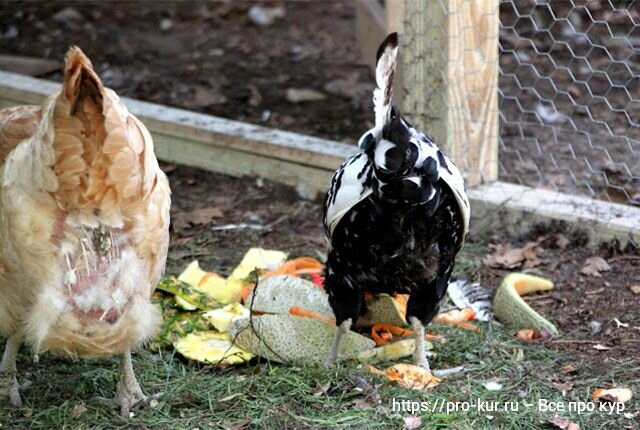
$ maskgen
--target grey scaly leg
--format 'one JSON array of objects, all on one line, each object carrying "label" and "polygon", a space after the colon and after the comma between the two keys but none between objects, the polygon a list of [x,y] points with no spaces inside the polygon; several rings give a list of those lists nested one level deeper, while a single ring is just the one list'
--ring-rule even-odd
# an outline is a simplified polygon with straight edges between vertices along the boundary
[{"label": "grey scaly leg", "polygon": [[351,327],[352,323],[352,319],[350,318],[342,322],[338,328],[331,350],[329,354],[326,358],[324,362],[324,367],[326,368],[330,367],[335,364],[338,357],[339,345],[340,345],[341,337],[349,331]]},{"label": "grey scaly leg", "polygon": [[424,340],[425,334],[424,326],[420,320],[413,316],[409,318],[414,334],[415,344],[414,357],[414,361],[416,365],[430,371],[430,367],[425,351],[425,344]]},{"label": "grey scaly leg", "polygon": [[121,358],[120,368],[121,376],[117,386],[115,401],[116,405],[120,407],[121,413],[124,418],[129,418],[131,409],[139,405],[145,405],[148,401],[148,397],[144,395],[135,375],[131,359],[131,353],[128,348]]}]

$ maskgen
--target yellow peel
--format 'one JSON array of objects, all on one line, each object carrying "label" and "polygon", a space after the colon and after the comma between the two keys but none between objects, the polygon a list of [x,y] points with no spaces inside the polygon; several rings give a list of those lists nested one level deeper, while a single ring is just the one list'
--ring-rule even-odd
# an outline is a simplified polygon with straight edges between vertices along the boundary
[{"label": "yellow peel", "polygon": [[550,281],[540,277],[519,273],[513,273],[504,278],[503,284],[504,283],[512,284],[519,296],[523,296],[534,293],[552,290],[554,288],[554,284]]},{"label": "yellow peel", "polygon": [[225,304],[240,301],[240,292],[239,288],[236,290],[228,286],[228,281],[218,276],[213,276],[208,272],[201,269],[197,260],[195,260],[188,265],[178,278],[178,280],[182,281],[205,293],[212,298],[221,304]]},{"label": "yellow peel", "polygon": [[232,344],[230,336],[226,333],[210,332],[202,332],[192,333],[180,339],[175,343],[175,347],[178,352],[187,358],[193,360],[218,365],[223,365],[240,364],[249,361],[254,355]]},{"label": "yellow peel", "polygon": [[227,332],[229,324],[236,318],[249,317],[250,311],[239,303],[232,303],[224,307],[203,313],[203,317],[210,323],[212,324],[214,328],[220,332]]}]

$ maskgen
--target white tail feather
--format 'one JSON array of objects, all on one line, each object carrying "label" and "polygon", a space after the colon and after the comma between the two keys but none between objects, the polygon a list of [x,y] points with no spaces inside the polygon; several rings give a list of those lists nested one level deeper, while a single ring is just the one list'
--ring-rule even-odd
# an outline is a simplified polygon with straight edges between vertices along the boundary
[{"label": "white tail feather", "polygon": [[376,128],[381,128],[390,121],[393,93],[393,83],[397,61],[398,47],[398,37],[397,33],[391,33],[382,43],[378,50],[376,68],[376,80],[377,88],[374,89],[373,96]]}]

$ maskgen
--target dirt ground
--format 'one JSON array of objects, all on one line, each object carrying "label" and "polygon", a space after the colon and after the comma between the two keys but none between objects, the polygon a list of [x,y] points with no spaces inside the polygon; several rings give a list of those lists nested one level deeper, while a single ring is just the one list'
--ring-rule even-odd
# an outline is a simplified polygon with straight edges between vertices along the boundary
[{"label": "dirt ground", "polygon": [[[0,52],[60,59],[71,44],[79,44],[93,60],[106,85],[115,89],[119,94],[234,119],[351,142],[371,125],[371,73],[359,57],[354,31],[355,12],[351,2],[314,1],[285,3],[286,16],[265,28],[250,24],[247,15],[251,2],[189,2],[190,8],[171,2],[144,3],[2,2],[0,10]],[[471,238],[470,243],[483,250],[480,255],[466,256],[472,263],[465,266],[469,276],[480,279],[487,288],[496,289],[507,270],[486,267],[481,261],[492,245],[505,244],[519,247],[531,240],[539,241],[536,264],[531,270],[556,282],[555,291],[529,299],[534,307],[558,323],[563,339],[537,341],[544,345],[596,363],[637,356],[640,351],[640,296],[630,288],[640,284],[640,260],[637,249],[622,252],[608,245],[595,252],[585,247],[580,235],[556,226],[539,229],[528,237],[514,238],[495,231]],[[319,202],[301,201],[293,189],[254,178],[235,179],[180,166],[164,165],[172,184],[174,221],[168,267],[169,273],[178,273],[191,259],[198,258],[206,269],[227,275],[249,247],[258,246],[281,249],[296,255],[322,256],[327,247],[321,227]],[[525,184],[541,185],[534,173],[516,169],[519,157],[504,147],[500,155],[504,170],[514,171]],[[613,269],[596,276],[579,274],[587,259],[595,255],[605,258]],[[324,99],[294,104],[286,96],[289,89],[312,89],[323,95]],[[205,208],[221,210],[213,222],[189,225],[189,211]],[[250,227],[211,231],[215,228],[240,223],[260,226],[258,230]],[[43,77],[59,80],[62,74],[54,72]],[[175,219],[188,220],[176,226]],[[567,244],[559,237],[570,238]]]},{"label": "dirt ground", "polygon": [[[533,308],[556,323],[563,336],[559,339],[535,341],[547,347],[565,352],[576,359],[598,362],[637,357],[640,353],[640,294],[632,291],[631,286],[640,285],[640,252],[636,249],[620,250],[616,244],[604,244],[596,250],[585,247],[588,238],[584,232],[573,231],[560,224],[548,226],[539,226],[523,237],[511,237],[490,227],[469,240],[466,253],[462,254],[460,267],[470,279],[479,279],[485,287],[495,291],[505,275],[515,270],[524,270],[552,280],[556,285],[553,291],[526,298]],[[176,274],[195,257],[205,268],[227,275],[249,247],[258,246],[284,250],[295,256],[305,255],[320,258],[328,250],[321,224],[321,207],[319,202],[299,201],[293,189],[266,181],[257,181],[253,178],[235,179],[181,166],[165,165],[172,185],[174,218],[199,208],[218,208],[223,216],[203,225],[188,225],[177,230],[174,221],[169,259],[169,272]],[[531,242],[536,243],[533,254],[511,269],[493,268],[485,264],[485,259],[501,246],[517,249]],[[604,258],[612,270],[600,272],[600,276],[580,274],[587,260],[595,256]],[[269,226],[266,230],[237,229],[224,231],[211,231],[222,226],[241,223]]]},{"label": "dirt ground", "polygon": [[[33,2],[3,1],[0,10],[0,52],[60,60],[70,45],[78,44],[93,60],[106,84],[122,95],[268,126],[350,142],[372,125],[371,100],[373,76],[362,60],[355,40],[355,9],[351,1],[266,2],[283,6],[285,15],[266,26],[254,25],[247,16],[253,2]],[[517,2],[517,10],[508,3],[501,3],[501,121],[500,178],[505,181],[587,195],[620,203],[640,204],[640,154],[638,129],[635,120],[640,113],[637,95],[640,90],[637,67],[640,51],[637,45],[637,12],[625,2],[616,2],[618,9],[628,8],[629,12],[612,9],[607,2],[589,2],[570,16],[567,2],[552,2],[551,8],[558,18],[569,17],[580,34],[570,33],[568,21],[552,22],[546,5],[534,6],[534,2]],[[313,90],[316,100],[292,102],[286,94],[293,90]],[[60,81],[60,71],[42,76]],[[609,21],[609,27],[591,21]],[[619,38],[628,33],[628,44]],[[555,117],[552,105],[563,116]]]}]

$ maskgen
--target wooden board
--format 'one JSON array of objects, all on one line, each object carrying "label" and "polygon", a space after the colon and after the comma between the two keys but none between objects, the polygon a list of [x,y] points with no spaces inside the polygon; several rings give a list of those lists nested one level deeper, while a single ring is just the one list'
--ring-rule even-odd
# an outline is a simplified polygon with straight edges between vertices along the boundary
[{"label": "wooden board", "polygon": [[[385,0],[384,9],[379,1],[372,0],[356,0],[356,38],[364,63],[370,66],[373,72],[375,69],[375,60],[378,47],[387,35],[392,32],[397,32],[402,34],[403,30],[404,10],[404,0]],[[396,72],[395,81],[395,89],[393,97],[395,106],[402,106],[404,92],[403,90],[404,86],[403,82],[404,76],[402,61],[399,61]],[[399,56],[402,58],[403,53],[401,49]],[[404,43],[402,37],[401,35],[401,43]]]},{"label": "wooden board", "polygon": [[[150,128],[154,138],[157,155],[161,159],[234,176],[256,175],[296,187],[303,196],[313,198],[323,194],[328,187],[331,175],[344,158],[355,150],[354,146],[205,115],[159,105],[123,98],[125,105]],[[472,228],[504,226],[520,232],[535,222],[563,220],[577,227],[585,228],[593,239],[592,244],[615,237],[624,242],[631,240],[640,244],[640,208],[621,205],[500,182],[494,182],[469,189],[472,217]],[[45,96],[56,90],[60,85],[51,82],[0,72],[0,108],[22,104],[39,104]]]},{"label": "wooden board", "polygon": [[623,245],[630,241],[640,246],[640,208],[597,200],[581,196],[576,196],[497,181],[493,183],[481,185],[468,191],[472,209],[472,220],[478,229],[484,226],[498,226],[505,227],[515,233],[523,233],[535,223],[548,220],[564,221],[569,225],[585,230],[592,239],[590,245],[595,246],[601,242],[617,238]]},{"label": "wooden board", "polygon": [[436,1],[404,0],[404,48],[403,67],[405,85],[403,111],[418,126],[434,137],[467,176],[467,183],[471,186],[498,179],[498,35],[499,29],[498,0],[442,0]]},{"label": "wooden board", "polygon": [[[344,159],[357,150],[356,146],[231,120],[131,99],[122,98],[130,111],[146,124],[155,139],[158,157],[165,161],[175,162],[236,176],[255,175],[297,187],[301,194],[313,198],[324,193],[328,188],[331,175]],[[45,97],[59,88],[59,84],[0,71],[0,108],[20,104],[39,104]]]}]

